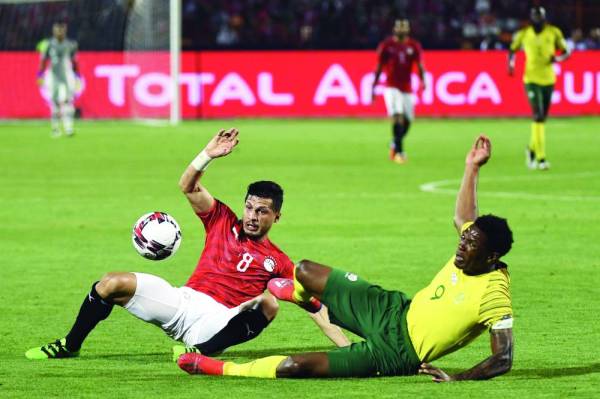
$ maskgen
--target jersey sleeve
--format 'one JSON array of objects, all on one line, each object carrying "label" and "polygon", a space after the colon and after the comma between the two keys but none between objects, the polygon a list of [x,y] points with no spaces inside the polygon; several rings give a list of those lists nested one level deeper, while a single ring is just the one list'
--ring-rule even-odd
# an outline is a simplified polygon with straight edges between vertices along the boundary
[{"label": "jersey sleeve", "polygon": [[560,29],[555,27],[555,45],[557,49],[564,51],[567,49],[567,44],[565,39]]},{"label": "jersey sleeve", "polygon": [[497,323],[504,325],[508,325],[508,319],[512,323],[512,306],[509,288],[510,280],[508,273],[504,268],[492,273],[489,283],[481,300],[479,311],[479,318],[478,323],[486,327],[491,330]]},{"label": "jersey sleeve", "polygon": [[281,265],[277,273],[278,277],[293,279],[293,275],[295,266],[294,264],[289,257],[284,254],[281,257]]},{"label": "jersey sleeve", "polygon": [[523,40],[524,30],[518,30],[513,36],[512,42],[510,46],[510,50],[514,52],[515,52],[521,49]]},{"label": "jersey sleeve", "polygon": [[211,231],[213,227],[221,221],[230,221],[234,223],[237,221],[237,217],[233,211],[226,205],[219,200],[215,199],[211,209],[205,212],[197,213],[197,215],[203,223],[207,233]]}]

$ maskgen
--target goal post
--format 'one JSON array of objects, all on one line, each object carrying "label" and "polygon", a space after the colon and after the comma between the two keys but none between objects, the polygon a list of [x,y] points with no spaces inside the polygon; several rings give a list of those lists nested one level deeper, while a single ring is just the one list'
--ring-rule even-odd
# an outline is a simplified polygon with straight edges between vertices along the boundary
[{"label": "goal post", "polygon": [[181,55],[181,20],[181,0],[170,0],[170,8],[169,12],[170,16],[170,42],[169,47],[171,91],[170,118],[171,125],[177,125],[181,119],[181,94],[180,83]]}]

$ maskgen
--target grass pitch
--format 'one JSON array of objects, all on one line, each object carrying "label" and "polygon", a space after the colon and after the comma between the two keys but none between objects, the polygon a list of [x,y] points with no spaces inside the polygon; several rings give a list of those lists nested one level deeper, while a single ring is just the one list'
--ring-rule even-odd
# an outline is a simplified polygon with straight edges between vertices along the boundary
[{"label": "grass pitch", "polygon": [[[188,122],[179,127],[152,127],[126,122],[80,122],[74,139],[50,140],[48,122],[0,124],[0,210],[2,255],[0,301],[0,397],[100,397],[254,398],[450,397],[596,397],[600,391],[600,274],[600,160],[600,119],[550,119],[547,128],[548,155],[553,168],[546,172],[526,170],[523,151],[529,135],[528,120],[417,120],[406,141],[410,163],[400,166],[387,161],[388,123],[383,120],[257,120]],[[239,126],[241,143],[232,155],[212,163],[203,180],[209,191],[240,213],[247,183],[260,179],[277,180],[286,190],[282,221],[273,228],[271,238],[294,259],[308,258],[358,273],[369,280],[412,295],[425,285],[454,252],[458,240],[452,226],[455,195],[462,173],[465,153],[479,131],[490,134],[493,144],[493,159],[482,170],[479,188],[479,210],[508,217],[516,238],[513,250],[506,258],[511,273],[516,338],[514,368],[509,374],[488,382],[434,384],[426,377],[331,380],[266,380],[187,376],[170,361],[171,341],[158,328],[141,322],[119,308],[89,336],[79,359],[33,362],[24,358],[25,350],[65,335],[90,285],[108,271],[140,271],[159,275],[176,285],[183,284],[195,266],[203,245],[203,228],[176,187],[181,172],[219,127]],[[245,360],[262,356],[325,349],[331,347],[308,317],[295,307],[284,302],[277,320],[257,339],[229,350],[223,358]],[[145,260],[133,250],[130,238],[131,226],[141,214],[154,210],[166,211],[175,217],[184,231],[181,249],[173,258],[158,263]],[[452,373],[469,368],[490,354],[486,333],[470,346],[434,363]]]}]

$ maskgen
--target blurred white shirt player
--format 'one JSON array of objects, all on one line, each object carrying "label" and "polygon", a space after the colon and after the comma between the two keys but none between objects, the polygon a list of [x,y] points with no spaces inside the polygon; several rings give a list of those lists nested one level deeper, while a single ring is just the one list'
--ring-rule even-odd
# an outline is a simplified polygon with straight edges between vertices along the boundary
[{"label": "blurred white shirt player", "polygon": [[[60,122],[62,121],[64,131],[67,136],[72,136],[74,133],[73,129],[74,105],[73,105],[76,82],[78,79],[77,64],[75,60],[75,56],[77,49],[77,42],[66,38],[67,24],[58,22],[53,24],[52,33],[52,37],[48,42],[47,47],[43,53],[41,61],[40,69],[37,75],[38,86],[46,85],[51,95],[51,127],[52,131],[51,136],[56,138],[61,136]],[[49,61],[50,67],[49,73],[45,73]]]}]

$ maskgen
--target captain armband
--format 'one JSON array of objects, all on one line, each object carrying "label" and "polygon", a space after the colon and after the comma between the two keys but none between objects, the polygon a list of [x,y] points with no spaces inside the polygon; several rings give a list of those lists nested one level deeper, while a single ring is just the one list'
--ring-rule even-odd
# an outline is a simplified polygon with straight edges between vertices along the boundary
[{"label": "captain armband", "polygon": [[504,317],[492,325],[491,330],[509,329],[513,327],[513,320],[512,316],[504,316]]}]

